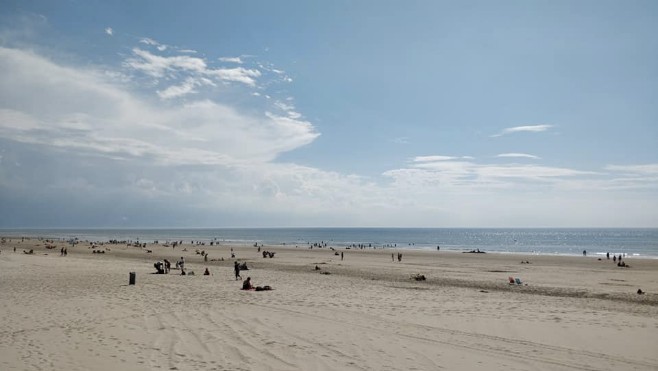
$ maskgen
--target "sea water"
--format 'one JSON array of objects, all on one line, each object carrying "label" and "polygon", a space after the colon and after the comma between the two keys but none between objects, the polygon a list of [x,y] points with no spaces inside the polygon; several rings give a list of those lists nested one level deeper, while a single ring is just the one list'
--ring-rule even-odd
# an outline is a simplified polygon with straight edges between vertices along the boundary
[{"label": "sea water", "polygon": [[304,247],[316,243],[323,243],[337,248],[359,245],[371,248],[421,249],[465,251],[476,250],[501,253],[518,253],[580,255],[586,250],[589,255],[606,253],[658,258],[658,228],[618,228],[568,229],[540,228],[409,228],[218,228],[214,229],[8,229],[0,230],[0,236],[53,238],[60,239],[77,239],[81,241],[104,241],[113,240],[139,242],[164,242],[182,241],[186,244],[193,242],[250,245],[255,243]]}]

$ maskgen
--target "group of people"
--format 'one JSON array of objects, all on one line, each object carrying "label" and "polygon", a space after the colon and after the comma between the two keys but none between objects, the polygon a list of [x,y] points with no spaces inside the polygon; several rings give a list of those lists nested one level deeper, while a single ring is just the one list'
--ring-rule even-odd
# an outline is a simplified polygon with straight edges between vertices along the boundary
[{"label": "group of people", "polygon": [[170,271],[171,263],[166,259],[162,260],[164,261],[159,261],[153,264],[157,272],[155,273],[160,274],[168,274]]},{"label": "group of people", "polygon": [[[618,267],[629,267],[622,258],[625,255],[620,253],[619,256],[615,255],[613,255],[612,261],[616,263]],[[610,254],[608,253],[610,252],[606,253],[606,257],[609,261],[610,258]]]},{"label": "group of people", "polygon": [[[171,263],[166,259],[164,259],[153,264],[156,270],[156,274],[169,274],[171,267]],[[247,277],[242,286],[242,290],[248,290],[263,291],[272,290],[271,286],[266,285],[264,286],[254,286],[251,282],[251,277]],[[242,280],[240,272],[248,269],[246,262],[240,263],[236,260],[234,263],[235,280]],[[176,269],[180,269],[182,275],[192,275],[192,272],[186,274],[185,265],[185,258],[181,256],[180,260],[176,261]],[[263,256],[273,257],[274,253],[270,252],[264,251]],[[211,275],[210,270],[206,267],[203,275]],[[207,256],[207,253],[202,255]]]},{"label": "group of people", "polygon": [[254,286],[251,282],[251,277],[247,277],[245,281],[243,283],[242,290],[246,290],[265,291],[272,290],[271,286],[267,285],[263,286]]}]

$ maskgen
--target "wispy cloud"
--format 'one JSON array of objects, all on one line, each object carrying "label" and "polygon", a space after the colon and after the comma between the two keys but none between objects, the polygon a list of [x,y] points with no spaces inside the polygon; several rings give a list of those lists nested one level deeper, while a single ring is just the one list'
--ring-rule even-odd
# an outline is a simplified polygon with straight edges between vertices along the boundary
[{"label": "wispy cloud", "polygon": [[521,132],[543,132],[553,127],[553,125],[541,124],[539,125],[535,125],[521,126],[506,128],[497,134],[491,135],[491,137],[498,137],[509,134]]},{"label": "wispy cloud", "polygon": [[433,156],[420,156],[414,157],[413,162],[419,163],[428,162],[446,161],[457,160],[463,160],[474,159],[470,156],[463,156],[459,157],[451,156],[435,155],[431,155]]},{"label": "wispy cloud", "polygon": [[[231,68],[210,68],[204,58],[185,55],[163,56],[154,54],[148,51],[137,48],[133,48],[133,56],[124,61],[124,65],[129,68],[139,71],[155,78],[166,78],[175,80],[182,74],[186,74],[188,78],[193,78],[197,80],[204,78],[209,78],[227,82],[237,82],[252,86],[256,86],[256,79],[261,76],[261,72],[256,69],[250,69],[241,67]],[[188,83],[187,92],[193,91]]]},{"label": "wispy cloud", "polygon": [[[281,153],[308,144],[319,135],[311,123],[294,117],[269,114],[256,115],[242,113],[231,107],[208,100],[204,100],[177,106],[157,106],[106,79],[103,73],[55,64],[36,54],[15,49],[0,48],[0,77],[3,82],[0,94],[5,97],[0,114],[0,137],[20,142],[38,144],[75,151],[79,149],[114,158],[140,158],[162,163],[187,164],[227,164],[245,161],[269,161]],[[182,84],[158,92],[164,99],[189,93],[197,86],[213,83],[209,80],[186,79]],[[205,65],[199,61],[176,59],[162,65],[152,64],[147,71],[158,74],[173,65],[195,71],[206,71]],[[30,102],[38,109],[27,109],[23,96],[30,96]]]},{"label": "wispy cloud", "polygon": [[168,47],[168,45],[162,44],[150,38],[145,37],[147,38],[141,38],[140,43],[156,47],[159,51],[165,51]]},{"label": "wispy cloud", "polygon": [[604,169],[611,171],[630,174],[639,174],[654,175],[658,175],[658,164],[642,164],[640,165],[607,165]]},{"label": "wispy cloud", "polygon": [[220,56],[219,61],[223,62],[232,63],[242,64],[243,62],[240,57],[221,57]]},{"label": "wispy cloud", "polygon": [[398,144],[409,144],[410,142],[409,138],[407,137],[397,137],[392,139],[392,142]]},{"label": "wispy cloud", "polygon": [[111,27],[107,27],[106,29],[105,27],[105,33],[110,36],[113,36],[113,29]]},{"label": "wispy cloud", "polygon": [[534,155],[522,153],[504,153],[496,155],[496,157],[501,158],[519,158],[538,159],[542,159],[539,157]]},{"label": "wispy cloud", "polygon": [[157,95],[164,99],[169,99],[174,98],[193,93],[196,93],[195,87],[205,85],[215,85],[211,80],[204,78],[195,78],[189,77],[182,83],[178,85],[174,85],[170,86],[163,90],[157,90]]}]

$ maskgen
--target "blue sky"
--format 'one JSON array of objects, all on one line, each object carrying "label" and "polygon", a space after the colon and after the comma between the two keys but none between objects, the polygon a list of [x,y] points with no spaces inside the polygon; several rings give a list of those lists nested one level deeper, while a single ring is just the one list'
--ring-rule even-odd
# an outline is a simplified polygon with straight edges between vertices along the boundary
[{"label": "blue sky", "polygon": [[509,227],[658,227],[658,4],[652,1],[333,1],[329,2],[213,1],[4,1],[0,14],[0,227],[265,227],[290,226]]}]

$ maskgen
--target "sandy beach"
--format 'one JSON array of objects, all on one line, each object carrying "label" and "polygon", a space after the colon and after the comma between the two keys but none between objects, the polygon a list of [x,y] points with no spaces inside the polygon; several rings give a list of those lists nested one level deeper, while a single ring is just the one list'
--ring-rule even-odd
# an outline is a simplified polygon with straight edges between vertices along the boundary
[{"label": "sandy beach", "polygon": [[[658,260],[626,258],[629,268],[620,268],[606,258],[492,254],[397,250],[336,250],[344,253],[344,260],[329,248],[266,246],[262,249],[276,252],[275,258],[263,258],[254,246],[195,246],[188,244],[175,247],[150,244],[145,248],[117,244],[93,245],[14,238],[0,245],[0,370],[470,370],[658,370]],[[243,278],[250,276],[255,285],[271,285],[273,291],[240,291],[242,282],[234,279],[231,247],[240,262],[246,262],[250,269],[241,273]],[[187,269],[196,275],[156,274],[152,263],[165,258],[173,262],[184,255]],[[136,285],[128,285],[129,272],[136,272]],[[207,250],[210,260],[206,262],[196,250]],[[507,283],[510,276],[521,280],[521,285]],[[60,256],[60,248],[67,247],[68,256]],[[403,260],[391,259],[400,251]],[[212,275],[201,275],[207,266]],[[427,279],[418,281],[413,276],[422,275]]]}]

